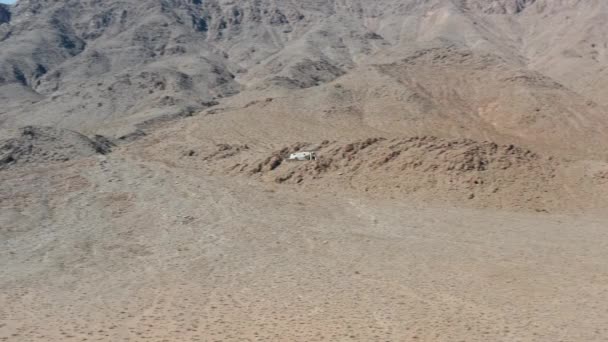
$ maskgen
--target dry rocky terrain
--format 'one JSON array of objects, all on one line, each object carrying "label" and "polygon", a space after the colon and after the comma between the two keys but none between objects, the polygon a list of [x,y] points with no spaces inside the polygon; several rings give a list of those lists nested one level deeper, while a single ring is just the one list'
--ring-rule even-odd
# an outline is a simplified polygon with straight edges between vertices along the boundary
[{"label": "dry rocky terrain", "polygon": [[[607,3],[599,0],[243,0],[150,0],[140,1],[20,0],[14,5],[0,5],[0,341],[606,341],[608,337],[608,200]],[[296,151],[317,151],[317,161],[287,161],[285,157]]]}]

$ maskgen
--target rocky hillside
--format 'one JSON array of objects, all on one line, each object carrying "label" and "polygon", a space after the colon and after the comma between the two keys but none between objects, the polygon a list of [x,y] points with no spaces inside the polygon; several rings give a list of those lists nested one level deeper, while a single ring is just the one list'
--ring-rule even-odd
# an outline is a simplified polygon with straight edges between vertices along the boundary
[{"label": "rocky hillside", "polygon": [[[26,125],[59,126],[91,134],[100,132],[117,137],[130,133],[143,122],[160,122],[197,114],[212,106],[215,113],[239,106],[236,94],[250,102],[270,97],[307,98],[309,111],[357,121],[361,126],[387,133],[429,134],[454,138],[488,139],[508,143],[512,142],[534,148],[605,157],[594,142],[605,141],[608,135],[606,55],[608,41],[604,36],[608,7],[601,1],[495,0],[459,0],[305,1],[249,0],[245,1],[209,0],[84,1],[19,0],[14,6],[0,6],[0,126],[15,129]],[[302,108],[294,106],[282,111],[288,117]],[[344,88],[326,88],[330,84]]]},{"label": "rocky hillside", "polygon": [[[252,178],[266,183],[324,192],[360,192],[383,198],[404,196],[431,203],[456,203],[460,206],[467,206],[534,210],[539,211],[580,208],[598,208],[608,204],[606,174],[608,170],[608,163],[596,163],[592,165],[570,162],[550,156],[543,156],[521,147],[469,140],[448,140],[430,136],[402,138],[371,138],[345,143],[327,140],[316,143],[295,143],[272,152],[260,153],[248,145],[236,144],[219,144],[214,148],[197,148],[183,151],[180,157],[171,161],[172,165],[214,170],[218,174]],[[318,160],[301,162],[285,160],[292,152],[317,150]]]},{"label": "rocky hillside", "polygon": [[3,132],[2,139],[0,139],[0,170],[14,166],[38,164],[50,162],[61,162],[79,158],[91,156],[97,154],[105,154],[110,152],[113,144],[103,137],[97,135],[94,139],[90,139],[83,135],[69,130],[46,127],[35,127],[29,126],[24,128],[17,132]]}]

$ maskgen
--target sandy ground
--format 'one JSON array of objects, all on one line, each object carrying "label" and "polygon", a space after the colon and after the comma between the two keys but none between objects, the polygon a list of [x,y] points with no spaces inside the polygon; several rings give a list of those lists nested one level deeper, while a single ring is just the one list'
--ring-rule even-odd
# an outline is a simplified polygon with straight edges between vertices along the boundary
[{"label": "sandy ground", "polygon": [[605,217],[590,215],[532,214],[435,206],[398,200],[381,200],[337,192],[314,192],[292,187],[277,187],[244,178],[205,175],[122,152],[38,170],[3,172],[0,218],[0,341],[605,341],[608,337],[608,223]]},{"label": "sandy ground", "polygon": [[[537,0],[228,1],[69,1],[19,1],[15,7],[2,7],[0,35],[0,129],[31,125],[70,128],[81,133],[36,127],[5,144],[6,134],[0,131],[0,341],[548,341],[608,341],[608,214],[602,213],[608,205],[608,86],[607,7],[603,1]],[[321,145],[319,165],[280,164],[284,152],[302,142]],[[370,148],[361,146],[371,137],[387,138]],[[97,133],[114,139],[119,146],[107,156],[111,143]]]}]

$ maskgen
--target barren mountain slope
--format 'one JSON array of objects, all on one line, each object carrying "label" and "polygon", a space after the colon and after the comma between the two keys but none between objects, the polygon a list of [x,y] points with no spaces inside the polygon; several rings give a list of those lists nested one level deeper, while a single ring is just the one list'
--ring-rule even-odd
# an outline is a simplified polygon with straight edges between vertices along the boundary
[{"label": "barren mountain slope", "polygon": [[[47,162],[64,161],[86,157],[97,154],[105,154],[110,152],[113,145],[110,141],[101,136],[97,136],[92,140],[76,132],[66,130],[48,127],[35,127],[29,126],[24,128],[18,132],[2,132],[2,139],[0,139],[0,169],[22,165],[27,165],[30,167],[37,164],[43,164]],[[5,135],[9,136],[7,139]]]},{"label": "barren mountain slope", "polygon": [[[13,168],[0,172],[0,341],[126,340],[133,341],[200,340],[383,341],[601,341],[607,338],[608,251],[605,216],[567,215],[563,212],[537,213],[465,209],[448,205],[431,205],[412,198],[361,195],[346,182],[355,163],[363,162],[362,171],[377,175],[394,176],[408,186],[413,184],[392,171],[371,168],[373,159],[389,151],[390,141],[379,141],[361,150],[364,144],[328,144],[321,153],[336,164],[315,181],[306,164],[279,165],[277,176],[294,169],[306,178],[300,186],[295,179],[276,184],[264,166],[262,175],[235,174],[227,176],[216,164],[235,163],[229,147],[205,161],[214,145],[199,145],[191,134],[180,135],[180,140],[167,139],[175,132],[167,131],[160,135],[145,137],[106,156],[95,156],[65,163]],[[399,141],[403,159],[395,158],[393,167],[412,161],[425,167],[448,159],[457,169],[440,173],[453,176],[483,173],[478,170],[457,170],[470,157],[508,158],[488,163],[490,170],[512,162],[513,169],[527,176],[527,164],[535,170],[546,165],[542,158],[513,149],[511,155],[488,144],[455,142],[451,151],[446,141],[415,140]],[[273,152],[260,144],[251,144],[237,159],[267,158]],[[430,171],[421,178],[427,186],[437,173]],[[400,174],[404,177],[416,175],[410,167]],[[506,169],[501,181],[513,180]],[[543,191],[544,181],[534,183]],[[199,153],[190,156],[189,147]]]},{"label": "barren mountain slope", "polygon": [[605,141],[607,132],[603,107],[568,89],[542,74],[522,68],[515,68],[494,54],[475,52],[457,46],[439,47],[428,43],[425,48],[417,49],[404,57],[389,63],[361,65],[351,72],[327,84],[298,91],[252,92],[240,94],[202,113],[199,119],[189,121],[182,126],[197,125],[197,135],[203,136],[221,132],[230,135],[231,127],[262,139],[272,137],[276,143],[330,139],[334,137],[352,138],[376,136],[393,137],[432,135],[447,138],[468,138],[478,140],[489,140],[504,144],[517,144],[537,151],[579,159],[592,158],[606,159]]},{"label": "barren mountain slope", "polygon": [[[480,138],[604,157],[596,142],[605,141],[608,118],[604,100],[604,38],[606,7],[602,1],[447,0],[319,1],[213,1],[159,0],[111,2],[22,0],[3,12],[0,28],[0,125],[12,128],[30,124],[57,125],[90,133],[97,132],[118,136],[131,132],[137,124],[160,117],[164,120],[192,115],[219,102],[228,107],[238,106],[230,96],[240,92],[251,101],[280,96],[311,97],[312,103],[326,103],[335,92],[323,86],[329,82],[343,82],[350,94],[337,94],[330,106],[308,106],[320,116],[325,110],[360,124],[362,129],[374,128],[388,134],[395,131],[422,132],[440,136]],[[284,115],[294,117],[299,108],[286,108]]]},{"label": "barren mountain slope", "polygon": [[[522,19],[526,26],[529,33],[524,45],[524,54],[530,59],[530,67],[543,73],[553,78],[564,85],[603,105],[608,104],[606,93],[607,85],[608,39],[605,34],[608,15],[607,3],[602,1],[583,1],[572,5],[568,9],[546,13],[543,22],[539,23],[535,17],[531,16]],[[547,27],[555,28],[549,31]]]},{"label": "barren mountain slope", "polygon": [[[607,5],[601,0],[19,0],[15,6],[0,6],[0,341],[454,341],[591,342],[608,340],[608,129],[605,42]],[[315,150],[319,159],[292,163],[284,160],[291,152]]]},{"label": "barren mountain slope", "polygon": [[[208,174],[233,178],[246,178],[276,186],[313,192],[334,192],[358,196],[414,200],[420,203],[451,204],[464,207],[535,211],[588,212],[608,207],[608,165],[605,161],[575,160],[512,145],[502,145],[488,141],[465,139],[446,139],[433,136],[373,135],[367,130],[360,130],[355,126],[339,125],[345,120],[337,120],[334,125],[314,125],[315,118],[308,118],[309,125],[290,125],[289,121],[279,121],[286,130],[272,130],[271,122],[280,115],[271,110],[269,122],[263,122],[251,129],[255,119],[245,121],[239,112],[190,118],[164,129],[158,130],[128,148],[141,155],[179,169],[185,168],[196,174]],[[318,160],[302,163],[285,161],[291,152],[317,150]]]}]

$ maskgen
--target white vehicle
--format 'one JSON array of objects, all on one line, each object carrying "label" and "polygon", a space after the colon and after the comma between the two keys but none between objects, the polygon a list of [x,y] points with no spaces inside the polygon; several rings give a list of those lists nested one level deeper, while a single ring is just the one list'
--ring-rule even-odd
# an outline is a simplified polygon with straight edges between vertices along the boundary
[{"label": "white vehicle", "polygon": [[289,154],[291,155],[286,159],[289,161],[297,161],[316,160],[317,156],[315,152],[296,152],[296,153]]}]

